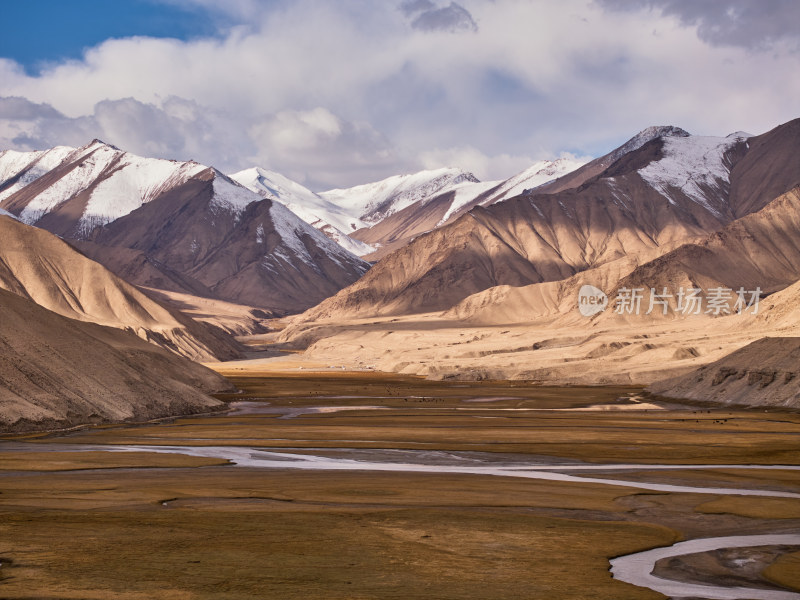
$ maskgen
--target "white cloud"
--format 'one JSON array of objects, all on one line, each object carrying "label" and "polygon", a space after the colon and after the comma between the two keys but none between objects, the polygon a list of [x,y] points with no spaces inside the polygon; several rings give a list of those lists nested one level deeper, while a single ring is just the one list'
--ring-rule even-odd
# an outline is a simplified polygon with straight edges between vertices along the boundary
[{"label": "white cloud", "polygon": [[367,123],[347,122],[324,108],[318,107],[308,111],[284,110],[253,125],[249,131],[256,147],[256,153],[252,158],[253,163],[271,165],[291,178],[314,187],[325,187],[325,182],[338,182],[341,186],[350,181],[369,181],[377,167],[393,173],[408,166],[395,156],[392,146],[384,137]]},{"label": "white cloud", "polygon": [[[800,57],[784,35],[768,48],[708,43],[697,32],[708,20],[690,19],[675,10],[612,10],[590,0],[504,0],[418,1],[409,5],[358,0],[323,1],[247,0],[215,4],[207,0],[161,0],[226,11],[224,36],[188,42],[142,38],[111,40],[89,50],[83,60],[54,65],[37,76],[28,75],[12,61],[0,59],[3,94],[50,106],[57,113],[0,117],[0,142],[5,148],[57,143],[82,144],[97,136],[135,152],[195,159],[227,169],[246,168],[251,161],[301,178],[317,187],[350,185],[448,161],[466,161],[459,165],[490,177],[506,177],[526,166],[523,161],[557,156],[563,151],[600,154],[651,124],[677,124],[692,132],[724,135],[737,129],[759,133],[797,116]],[[413,23],[423,13],[443,19],[422,30]],[[454,26],[468,18],[476,27]]]}]

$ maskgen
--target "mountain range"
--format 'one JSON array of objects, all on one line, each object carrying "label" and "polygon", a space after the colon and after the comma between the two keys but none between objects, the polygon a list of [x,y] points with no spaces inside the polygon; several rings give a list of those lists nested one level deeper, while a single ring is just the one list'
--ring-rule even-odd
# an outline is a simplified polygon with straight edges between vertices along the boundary
[{"label": "mountain range", "polygon": [[[668,375],[687,377],[674,385],[690,386],[693,370],[711,363],[724,370],[726,355],[768,334],[787,338],[800,328],[795,305],[800,268],[800,119],[758,136],[737,132],[724,137],[695,136],[676,126],[649,127],[607,154],[588,162],[565,158],[538,162],[506,181],[481,182],[461,169],[447,168],[397,176],[352,188],[314,192],[276,172],[256,167],[228,176],[211,166],[136,156],[97,140],[81,148],[58,147],[36,152],[0,151],[0,296],[11,314],[33,314],[65,340],[73,336],[126,372],[141,372],[155,356],[165,356],[164,369],[187,370],[185,360],[229,360],[243,355],[235,335],[262,334],[277,316],[289,327],[270,337],[319,361],[439,377],[510,377],[546,381],[650,383]],[[109,379],[98,384],[88,370],[85,386],[68,388],[69,401],[57,411],[52,389],[34,394],[42,403],[25,404],[19,392],[7,396],[16,423],[124,419],[167,414],[154,408],[92,411],[85,406],[122,385]],[[7,391],[62,377],[78,382],[80,366],[37,361],[15,342],[29,336],[31,349],[48,347],[45,332],[19,318],[7,333],[7,345],[37,368],[26,372],[18,361]],[[711,288],[760,292],[761,312],[681,315],[675,290],[698,288],[707,302]],[[666,310],[635,315],[614,309],[614,300],[629,290],[664,291]],[[588,286],[606,293],[610,308],[586,318],[575,309],[578,292]],[[188,371],[210,391],[225,385],[192,367]],[[176,376],[172,407],[182,404],[184,379]],[[187,410],[211,408],[213,400],[188,399]],[[776,402],[793,402],[785,393],[769,396]],[[766,358],[784,355],[767,343]],[[756,344],[745,354],[749,361],[763,347]]]},{"label": "mountain range", "polygon": [[216,169],[195,163],[138,157],[96,139],[83,148],[58,147],[38,152],[0,151],[0,208],[24,222],[57,234],[131,283],[149,288],[250,305],[280,315],[307,309],[358,279],[370,267],[359,255],[374,261],[428,231],[443,226],[474,206],[487,206],[547,182],[582,165],[578,160],[541,161],[506,181],[479,182],[472,174],[452,167],[391,177],[374,183],[316,193],[278,173],[255,167],[227,176]]},{"label": "mountain range", "polygon": [[310,306],[359,278],[368,268],[368,264],[329,239],[279,204],[248,190],[215,169],[194,163],[141,158],[96,140],[81,149],[57,148],[42,152],[0,152],[0,207],[16,216],[21,221],[75,241],[76,248],[136,285],[249,304],[277,313],[293,312]]},{"label": "mountain range", "polygon": [[[453,221],[418,237],[381,259],[363,278],[293,320],[277,339],[317,360],[342,360],[365,367],[438,377],[477,378],[514,378],[577,383],[649,383],[670,375],[686,374],[767,335],[786,337],[800,334],[795,306],[800,270],[798,243],[800,208],[800,119],[757,136],[738,132],[724,137],[694,136],[675,126],[648,128],[617,149],[561,177],[515,197],[485,207],[477,206]],[[760,312],[683,315],[676,311],[677,292],[691,287],[701,289],[701,302],[708,302],[711,288],[758,290],[761,296]],[[609,308],[587,319],[576,310],[579,291],[589,284],[607,293]],[[641,314],[620,314],[612,308],[619,294],[636,287],[646,294]],[[672,292],[666,313],[645,311],[651,289]],[[794,402],[768,387],[751,390],[752,402]]]},{"label": "mountain range", "polygon": [[[692,136],[677,127],[650,128],[604,158],[588,164],[563,177],[580,185],[563,189],[563,180],[539,188],[487,207],[477,206],[457,220],[421,236],[383,259],[359,281],[316,307],[309,317],[389,315],[446,310],[473,294],[498,285],[520,286],[562,279],[618,259],[660,249],[669,250],[677,243],[706,236],[748,212],[758,210],[793,183],[774,179],[767,189],[757,190],[753,178],[763,183],[763,174],[752,163],[769,164],[794,148],[737,133],[724,138]],[[739,176],[738,169],[751,172],[750,178]],[[750,154],[751,143],[756,146],[755,158]],[[609,166],[594,174],[603,163]]]}]

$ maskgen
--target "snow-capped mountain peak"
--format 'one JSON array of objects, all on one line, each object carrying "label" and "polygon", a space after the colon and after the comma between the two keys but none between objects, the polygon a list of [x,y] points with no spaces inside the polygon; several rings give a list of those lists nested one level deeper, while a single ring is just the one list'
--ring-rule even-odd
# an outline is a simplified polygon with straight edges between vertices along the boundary
[{"label": "snow-capped mountain peak", "polygon": [[690,133],[679,127],[670,125],[664,126],[651,126],[644,129],[630,139],[621,146],[608,155],[609,160],[608,164],[615,161],[624,155],[639,149],[647,143],[658,138],[674,138],[691,137]]},{"label": "snow-capped mountain peak", "polygon": [[62,162],[71,154],[77,151],[74,147],[59,146],[45,151],[19,152],[12,150],[0,151],[0,202],[53,169]]},{"label": "snow-capped mountain peak", "polygon": [[348,211],[279,173],[258,167],[254,167],[233,174],[230,178],[262,197],[279,202],[308,224],[321,231],[328,237],[355,255],[362,256],[373,251],[373,246],[349,237],[347,233],[367,226],[358,216]]},{"label": "snow-capped mountain peak", "polygon": [[411,174],[393,176],[386,179],[345,189],[332,189],[319,195],[352,213],[358,213],[361,219],[370,226],[401,210],[420,201],[424,202],[441,194],[447,188],[467,181],[475,183],[480,182],[474,175],[459,168],[443,168],[432,170],[426,170]]},{"label": "snow-capped mountain peak", "polygon": [[730,183],[730,163],[725,159],[729,149],[753,136],[742,132],[737,132],[724,137],[698,136],[688,135],[665,137],[663,141],[662,156],[638,171],[639,175],[652,187],[670,198],[670,189],[678,189],[689,198],[715,213],[719,210],[708,203],[708,191]]},{"label": "snow-capped mountain peak", "polygon": [[[363,274],[370,265],[304,222],[281,204],[251,190],[212,167],[192,162],[147,158],[128,153],[96,139],[82,148],[58,148],[43,152],[0,152],[0,207],[23,221],[79,243],[83,252],[139,285],[242,302],[283,312],[303,309],[334,293]],[[290,186],[297,194],[299,187],[284,179],[282,190]]]},{"label": "snow-capped mountain peak", "polygon": [[456,186],[456,196],[452,204],[437,225],[441,225],[461,210],[474,205],[478,198],[490,191],[492,192],[478,203],[483,206],[488,206],[530,191],[546,183],[564,175],[584,165],[585,161],[564,157],[554,160],[540,160],[521,172],[504,181],[485,182]]},{"label": "snow-capped mountain peak", "polygon": [[260,196],[214,168],[214,178],[212,183],[213,189],[213,194],[211,205],[231,212],[238,217],[252,202],[256,202],[262,199]]}]

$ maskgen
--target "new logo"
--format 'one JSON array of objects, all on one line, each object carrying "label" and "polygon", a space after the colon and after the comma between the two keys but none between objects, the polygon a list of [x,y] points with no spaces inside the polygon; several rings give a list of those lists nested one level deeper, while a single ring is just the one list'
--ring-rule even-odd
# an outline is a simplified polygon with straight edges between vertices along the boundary
[{"label": "new logo", "polygon": [[578,307],[581,314],[586,317],[590,317],[605,310],[608,304],[608,296],[601,290],[591,285],[584,285],[579,289],[578,300]]}]

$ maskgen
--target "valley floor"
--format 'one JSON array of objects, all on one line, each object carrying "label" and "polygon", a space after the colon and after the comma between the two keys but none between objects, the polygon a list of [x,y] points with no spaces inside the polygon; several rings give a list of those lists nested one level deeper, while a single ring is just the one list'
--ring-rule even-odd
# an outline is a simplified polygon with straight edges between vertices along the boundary
[{"label": "valley floor", "polygon": [[[609,559],[685,539],[795,533],[800,525],[800,414],[793,412],[738,410],[648,400],[637,387],[541,387],[519,382],[446,382],[368,372],[275,372],[241,371],[232,379],[242,392],[221,397],[232,404],[229,413],[132,426],[99,427],[60,434],[30,436],[0,441],[0,598],[192,599],[297,598],[662,598],[659,593],[611,578]],[[664,577],[709,586],[739,586],[776,594],[780,590],[800,592],[800,547],[785,544],[688,555],[657,563]],[[544,471],[569,477],[532,478]],[[279,359],[294,369],[295,355]]]},{"label": "valley floor", "polygon": [[434,379],[483,380],[524,380],[552,385],[646,385],[665,378],[682,375],[721,358],[764,336],[799,336],[797,326],[758,325],[751,315],[709,319],[681,319],[658,321],[634,317],[593,323],[581,317],[562,321],[542,320],[525,323],[473,324],[432,314],[339,321],[323,321],[293,325],[282,331],[241,338],[253,347],[289,349],[291,354],[259,360],[255,354],[251,361],[226,363],[214,369],[240,374],[255,369],[262,372],[313,369],[371,370],[423,376]]}]

